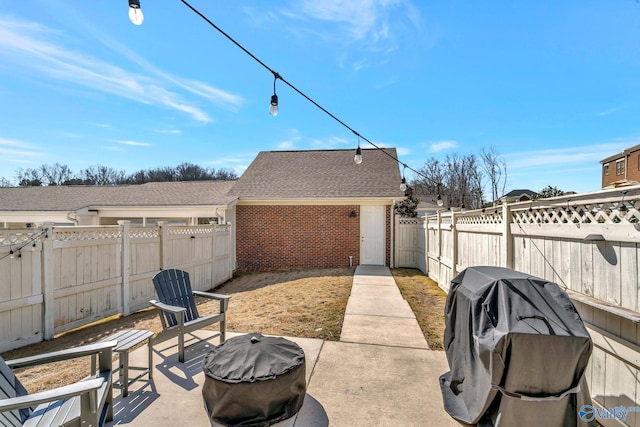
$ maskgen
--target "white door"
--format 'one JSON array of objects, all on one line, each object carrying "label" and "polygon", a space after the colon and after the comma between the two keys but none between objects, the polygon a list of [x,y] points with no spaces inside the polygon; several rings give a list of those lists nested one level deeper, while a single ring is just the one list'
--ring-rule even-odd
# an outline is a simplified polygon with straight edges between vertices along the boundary
[{"label": "white door", "polygon": [[361,234],[360,257],[360,264],[373,265],[385,265],[385,235],[386,231],[385,222],[386,214],[385,206],[361,206],[360,213],[361,211],[360,230]]}]

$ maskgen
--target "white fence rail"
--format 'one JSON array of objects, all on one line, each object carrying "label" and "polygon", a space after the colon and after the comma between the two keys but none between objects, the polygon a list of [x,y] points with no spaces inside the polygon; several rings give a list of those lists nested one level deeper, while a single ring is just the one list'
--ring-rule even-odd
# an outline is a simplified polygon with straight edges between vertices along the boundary
[{"label": "white fence rail", "polygon": [[49,224],[37,229],[0,230],[0,352],[49,339],[54,335],[117,313],[127,314],[147,306],[149,300],[156,297],[151,279],[160,269],[177,268],[189,271],[195,290],[208,290],[232,277],[233,262],[230,226],[169,226],[161,223],[156,227],[134,228],[126,220],[118,226],[75,227],[54,227]]},{"label": "white fence rail", "polygon": [[[640,406],[640,192],[640,186],[595,193],[503,205],[483,211],[448,212],[421,219],[398,219],[396,226],[396,249],[395,266],[417,268],[436,280],[443,290],[448,291],[452,278],[467,267],[477,265],[503,266],[556,282],[568,292],[593,338],[594,348],[587,374],[591,393],[596,403],[606,408]],[[631,412],[625,425],[640,426],[640,413]]]}]

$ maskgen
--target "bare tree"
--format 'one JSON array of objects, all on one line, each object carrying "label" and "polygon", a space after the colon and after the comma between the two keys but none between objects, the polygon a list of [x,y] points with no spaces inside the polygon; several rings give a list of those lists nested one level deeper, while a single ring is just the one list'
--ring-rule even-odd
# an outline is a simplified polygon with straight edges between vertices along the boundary
[{"label": "bare tree", "polygon": [[79,177],[84,185],[114,185],[123,184],[126,180],[126,175],[124,171],[119,171],[109,167],[100,165],[92,165],[80,172]]},{"label": "bare tree", "polygon": [[418,170],[421,175],[415,178],[412,184],[422,186],[426,191],[434,194],[440,190],[438,187],[443,185],[445,173],[445,170],[440,161],[432,157]]},{"label": "bare tree", "polygon": [[461,156],[457,152],[446,156],[445,161],[441,162],[433,158],[429,159],[419,171],[421,175],[413,181],[414,185],[423,187],[423,191],[436,193],[448,199],[450,206],[463,207],[473,209],[479,208],[483,206],[482,174],[478,160],[475,155],[469,155]]},{"label": "bare tree", "polygon": [[[138,171],[128,175],[123,171],[100,165],[92,165],[74,175],[68,166],[57,163],[50,165],[44,164],[37,168],[31,169],[20,169],[16,172],[18,185],[23,186],[62,185],[107,185],[130,184],[140,184],[152,182],[192,181],[215,180],[235,180],[239,178],[233,170],[208,168],[186,162],[174,167],[167,166]],[[10,186],[10,181],[1,177],[0,186]]]},{"label": "bare tree", "polygon": [[12,187],[14,186],[13,182],[3,177],[1,178],[0,179],[0,187]]},{"label": "bare tree", "polygon": [[47,185],[52,186],[57,186],[64,185],[67,181],[72,180],[73,174],[70,168],[66,165],[58,163],[52,165],[44,164],[40,166],[40,170],[43,178],[43,182]]},{"label": "bare tree", "polygon": [[19,185],[20,186],[41,186],[43,183],[43,177],[39,169],[30,169],[32,168],[25,169],[19,168],[16,173]]},{"label": "bare tree", "polygon": [[507,181],[507,168],[506,163],[502,157],[499,154],[494,146],[493,146],[488,149],[482,148],[481,151],[481,155],[484,171],[489,179],[492,195],[491,193],[492,201],[496,200],[505,193]]}]

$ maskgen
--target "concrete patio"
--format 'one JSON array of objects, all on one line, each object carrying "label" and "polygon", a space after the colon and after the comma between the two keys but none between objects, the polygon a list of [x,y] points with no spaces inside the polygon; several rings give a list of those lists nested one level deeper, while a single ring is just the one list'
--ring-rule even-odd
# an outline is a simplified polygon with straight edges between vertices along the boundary
[{"label": "concrete patio", "polygon": [[[303,406],[296,417],[280,422],[276,426],[459,426],[444,411],[437,377],[448,370],[445,353],[429,349],[411,309],[402,297],[388,267],[361,266],[356,269],[351,294],[348,301],[340,342],[334,342],[303,338],[289,338],[304,349],[306,360],[307,395]],[[114,421],[108,425],[185,425],[203,427],[211,425],[203,406],[201,391],[205,378],[202,368],[204,356],[217,343],[216,339],[191,346],[186,353],[187,360],[185,364],[178,363],[175,344],[169,342],[161,344],[154,353],[154,371],[153,382],[139,381],[131,386],[128,397],[122,398],[115,390]],[[147,359],[147,348],[139,348],[130,355],[130,363],[144,366]]]}]

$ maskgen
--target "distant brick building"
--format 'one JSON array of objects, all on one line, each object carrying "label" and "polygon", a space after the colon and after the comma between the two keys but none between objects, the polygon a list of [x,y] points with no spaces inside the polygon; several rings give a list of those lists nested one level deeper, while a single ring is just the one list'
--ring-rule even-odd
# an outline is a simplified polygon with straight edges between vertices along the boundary
[{"label": "distant brick building", "polygon": [[639,184],[640,180],[640,144],[624,150],[620,153],[608,157],[600,161],[602,165],[602,188]]},{"label": "distant brick building", "polygon": [[399,186],[401,179],[395,149],[363,150],[364,161],[358,165],[353,162],[354,150],[277,151],[260,153],[230,191],[238,197],[235,207],[237,270],[256,271],[318,267],[333,267],[364,264],[390,265],[394,204],[405,197]]}]

